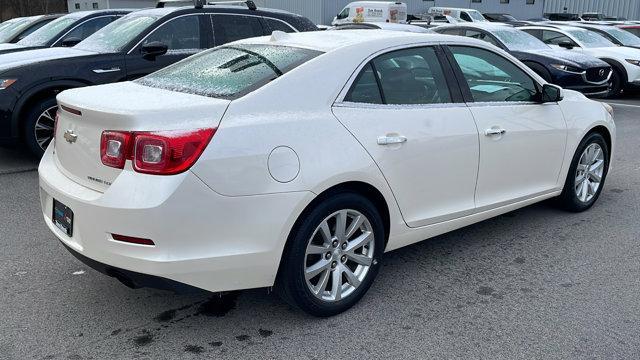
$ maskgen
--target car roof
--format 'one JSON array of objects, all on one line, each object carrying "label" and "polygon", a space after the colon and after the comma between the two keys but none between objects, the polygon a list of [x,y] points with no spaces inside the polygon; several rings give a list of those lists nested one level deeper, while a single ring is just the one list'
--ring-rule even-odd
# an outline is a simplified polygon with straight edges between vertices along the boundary
[{"label": "car roof", "polygon": [[199,12],[214,13],[218,10],[221,12],[237,11],[243,13],[265,14],[266,13],[279,14],[291,16],[300,16],[294,13],[283,10],[263,7],[259,7],[255,10],[250,10],[247,6],[239,5],[217,4],[219,5],[206,5],[201,9],[197,9],[193,6],[181,6],[157,8],[145,8],[134,12],[137,14],[156,16],[165,16],[177,12]]},{"label": "car roof", "polygon": [[378,43],[382,46],[391,46],[399,44],[422,43],[430,43],[451,42],[454,38],[456,43],[465,43],[486,46],[485,41],[462,37],[451,37],[453,36],[434,33],[418,33],[384,30],[343,30],[341,31],[324,31],[293,33],[286,33],[277,31],[271,36],[260,37],[240,40],[236,43],[275,45],[297,47],[315,50],[325,52],[331,52],[338,49],[346,47],[354,47]]},{"label": "car roof", "polygon": [[466,22],[462,23],[447,24],[437,27],[440,28],[461,28],[459,27],[474,28],[488,30],[500,30],[511,29],[516,30],[513,26],[507,24],[492,22]]}]

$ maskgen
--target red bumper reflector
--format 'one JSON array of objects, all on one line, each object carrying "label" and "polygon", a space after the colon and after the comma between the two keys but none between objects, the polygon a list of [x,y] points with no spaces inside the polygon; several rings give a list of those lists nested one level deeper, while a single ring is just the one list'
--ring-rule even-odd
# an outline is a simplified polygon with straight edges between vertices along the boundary
[{"label": "red bumper reflector", "polygon": [[82,116],[82,112],[76,109],[74,109],[64,105],[60,105],[60,108],[64,110],[65,111],[78,116]]},{"label": "red bumper reflector", "polygon": [[155,246],[155,243],[151,240],[149,239],[139,238],[127,236],[115,234],[112,234],[112,238],[117,241],[136,244]]}]

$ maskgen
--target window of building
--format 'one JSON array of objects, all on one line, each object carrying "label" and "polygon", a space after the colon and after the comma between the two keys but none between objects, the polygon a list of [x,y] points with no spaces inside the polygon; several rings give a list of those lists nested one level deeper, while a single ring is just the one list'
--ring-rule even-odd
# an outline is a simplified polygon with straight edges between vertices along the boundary
[{"label": "window of building", "polygon": [[533,5],[535,4],[535,0],[526,0],[526,5]]},{"label": "window of building", "polygon": [[470,2],[475,3],[480,3],[483,1],[481,0],[473,0]]},{"label": "window of building", "polygon": [[80,10],[80,3],[75,3],[74,7],[75,7],[76,10]]},{"label": "window of building", "polygon": [[500,3],[503,4],[509,4],[509,0],[500,0]]},{"label": "window of building", "polygon": [[99,6],[97,2],[94,2],[92,5],[93,9],[97,9],[95,10],[99,9]]}]

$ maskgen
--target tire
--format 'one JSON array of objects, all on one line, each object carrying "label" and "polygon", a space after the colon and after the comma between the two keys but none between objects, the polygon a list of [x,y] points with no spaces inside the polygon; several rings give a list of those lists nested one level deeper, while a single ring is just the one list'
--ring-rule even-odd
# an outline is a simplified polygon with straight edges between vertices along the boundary
[{"label": "tire", "polygon": [[[26,116],[23,128],[23,140],[29,151],[37,157],[41,157],[46,149],[51,140],[57,104],[55,97],[40,100],[32,105]],[[49,139],[42,143],[43,137],[47,137],[47,133]]]},{"label": "tire", "polygon": [[[373,204],[363,196],[353,193],[339,193],[333,195],[320,203],[309,211],[305,211],[290,234],[284,254],[275,289],[285,301],[313,316],[328,317],[344,312],[357,303],[371,286],[379,270],[381,258],[384,252],[385,234],[382,218]],[[362,216],[363,222],[345,242],[345,237],[337,236],[336,230],[340,216],[346,219],[344,228],[348,230],[358,216]],[[332,239],[327,242],[320,225],[326,223]],[[358,238],[366,239],[366,246],[355,245]],[[315,250],[318,254],[306,253],[309,245]],[[339,277],[340,286],[334,286],[338,282],[333,280]],[[357,255],[361,264],[354,262]],[[306,272],[314,274],[307,279]],[[322,268],[317,273],[313,269]],[[312,287],[317,289],[314,295]],[[343,252],[343,246],[348,246]],[[336,241],[336,235],[340,240]]]},{"label": "tire", "polygon": [[[589,209],[597,200],[601,193],[604,186],[609,166],[609,149],[603,136],[599,133],[591,133],[584,138],[579,145],[573,157],[571,164],[564,186],[563,191],[557,200],[560,207],[568,211],[575,212],[581,212]],[[601,151],[601,173],[587,174],[583,173],[584,164],[589,164],[589,169],[594,168],[595,160],[590,160],[586,149],[596,149],[596,154],[598,147]],[[592,191],[595,181],[599,176],[600,180],[595,191]],[[582,167],[578,174],[578,166]]]},{"label": "tire", "polygon": [[610,81],[609,93],[607,94],[607,98],[616,98],[620,96],[623,89],[623,76],[620,72],[620,71],[615,68],[613,68],[613,72],[612,72]]},{"label": "tire", "polygon": [[531,63],[527,62],[525,64],[540,76],[547,82],[549,83],[553,83],[551,73],[544,67],[536,63]]}]

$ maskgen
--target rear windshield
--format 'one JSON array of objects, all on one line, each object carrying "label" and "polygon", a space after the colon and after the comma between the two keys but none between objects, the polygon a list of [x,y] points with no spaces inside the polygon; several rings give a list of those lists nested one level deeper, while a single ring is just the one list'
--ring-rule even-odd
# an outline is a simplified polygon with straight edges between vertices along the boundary
[{"label": "rear windshield", "polygon": [[294,47],[268,45],[246,44],[233,44],[203,52],[138,80],[140,84],[152,87],[212,97],[228,99],[236,99],[261,87],[300,65],[318,56],[322,52]]}]

